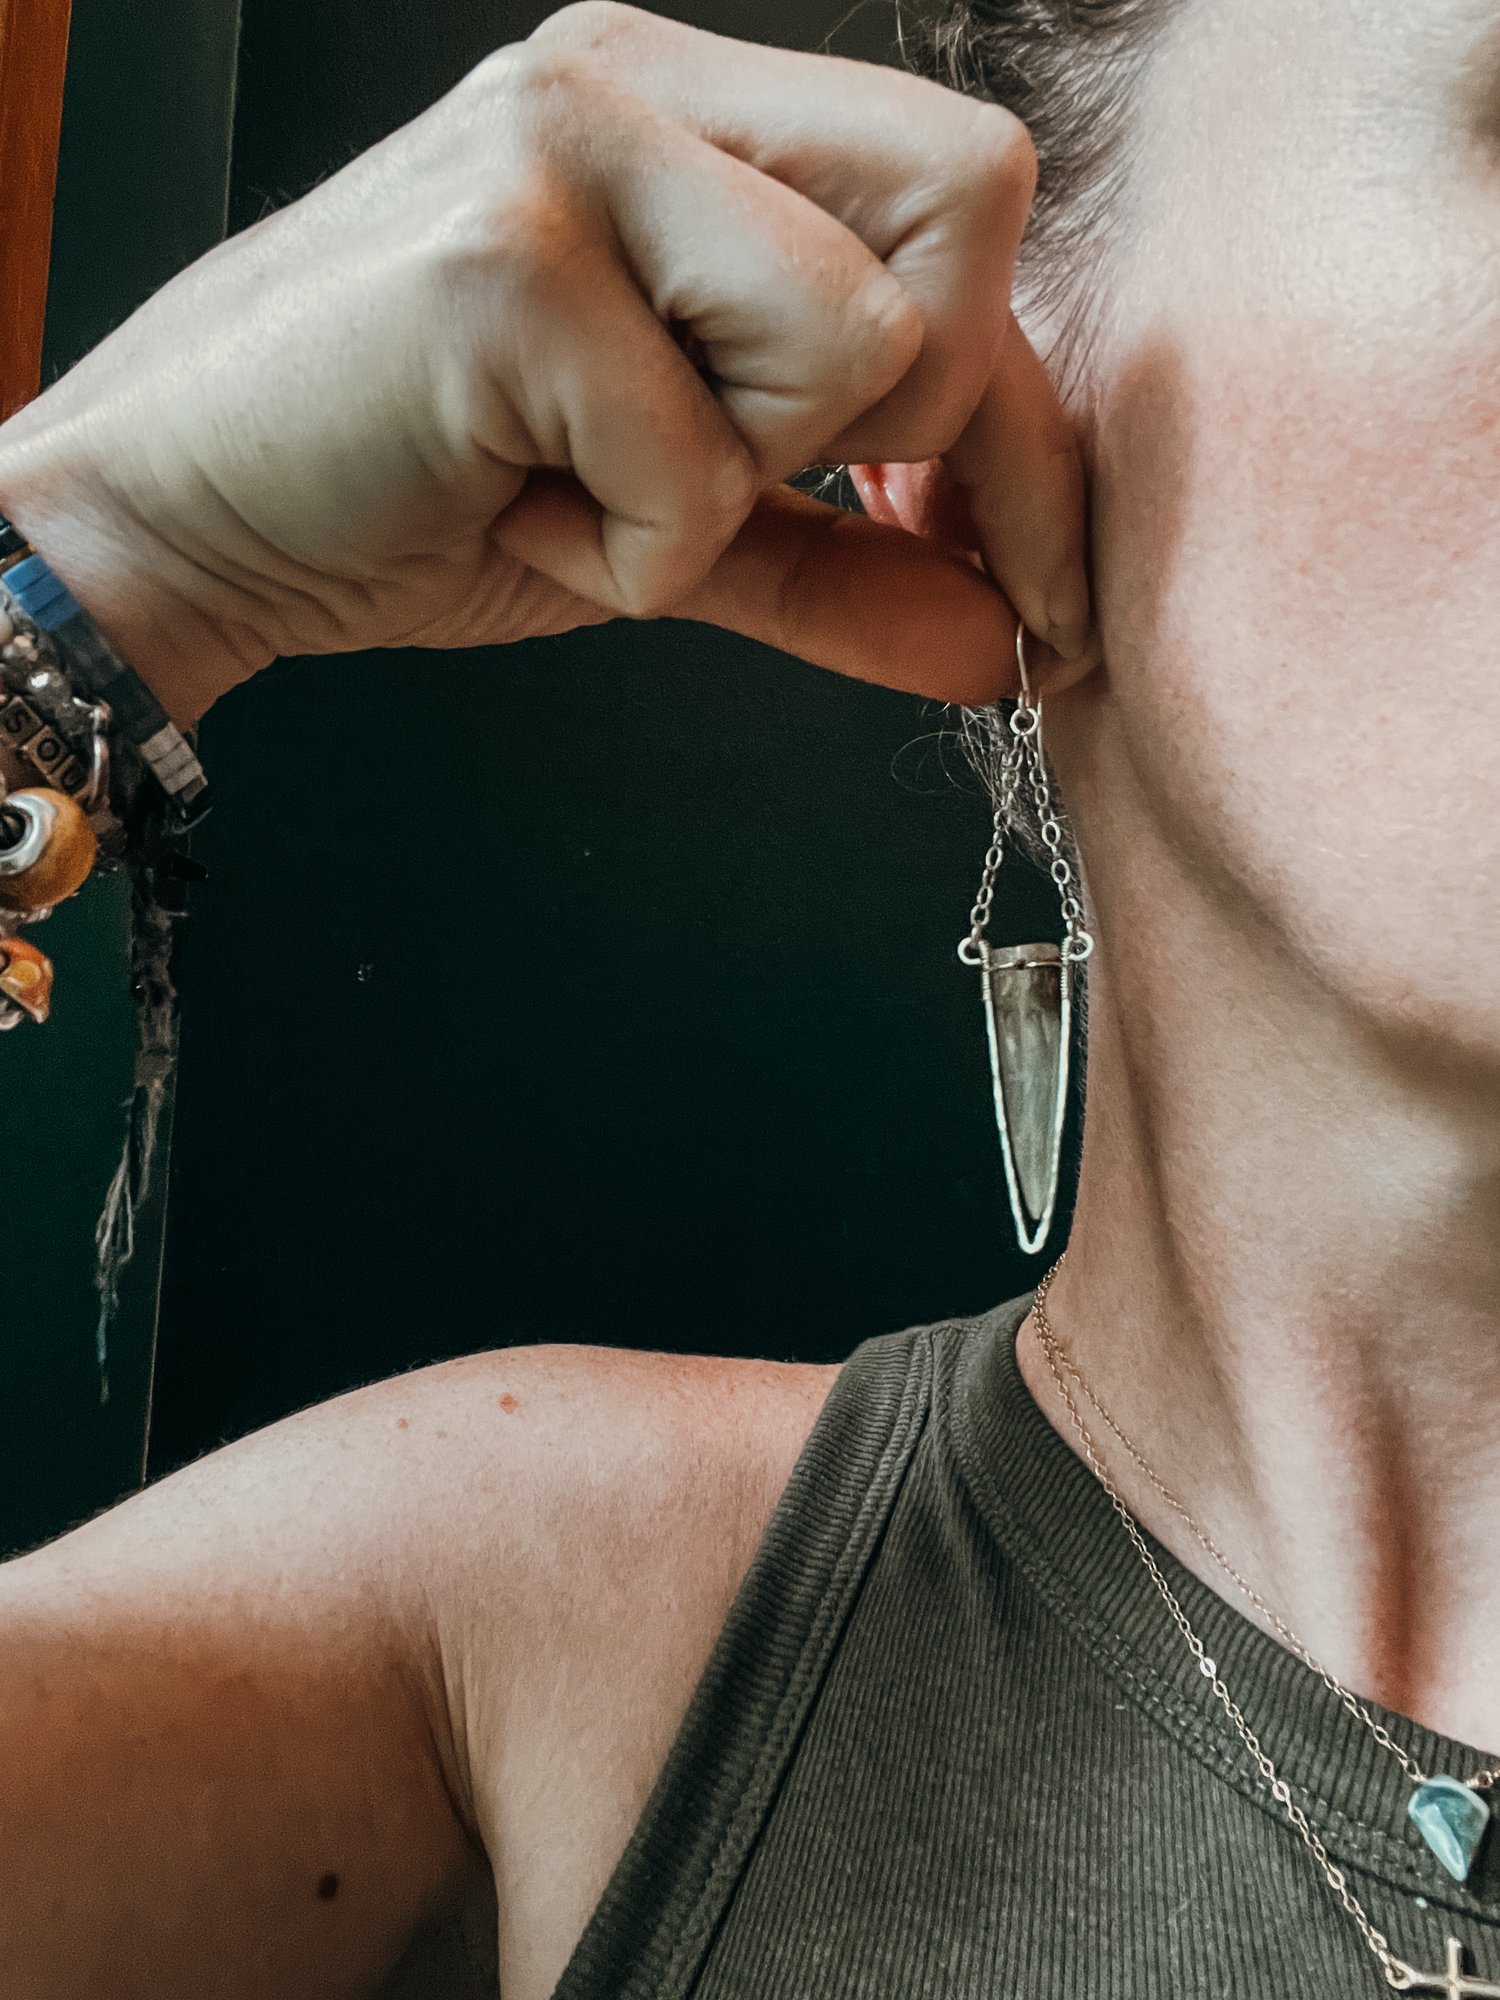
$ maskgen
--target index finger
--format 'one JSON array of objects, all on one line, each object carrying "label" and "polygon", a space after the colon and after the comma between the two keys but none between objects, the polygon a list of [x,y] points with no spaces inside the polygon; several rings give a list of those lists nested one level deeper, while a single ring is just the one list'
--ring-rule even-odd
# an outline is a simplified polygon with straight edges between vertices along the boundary
[{"label": "index finger", "polygon": [[845,675],[967,706],[986,706],[1014,692],[1016,617],[1004,595],[966,556],[915,535],[820,502],[780,486],[763,493],[744,527],[705,579],[670,615],[719,625]]}]

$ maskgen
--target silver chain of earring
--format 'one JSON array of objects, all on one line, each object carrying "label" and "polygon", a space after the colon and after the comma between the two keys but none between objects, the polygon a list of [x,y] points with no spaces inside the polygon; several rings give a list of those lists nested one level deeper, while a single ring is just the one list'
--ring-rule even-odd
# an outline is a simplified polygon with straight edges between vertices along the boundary
[{"label": "silver chain of earring", "polygon": [[983,964],[985,935],[993,902],[997,873],[1003,862],[1009,822],[1005,802],[1006,795],[1003,789],[994,811],[991,842],[985,854],[980,885],[970,913],[970,930],[958,949],[958,954],[963,963]]},{"label": "silver chain of earring", "polygon": [[1041,703],[1033,698],[1025,657],[1025,626],[1018,626],[1016,647],[1021,686],[1009,722],[1009,739],[1000,755],[998,791],[989,846],[985,855],[979,889],[970,913],[970,928],[957,953],[964,964],[979,965],[985,962],[985,937],[1006,845],[1019,821],[1023,791],[1030,791],[1052,881],[1058,892],[1065,931],[1061,954],[1068,963],[1082,963],[1093,953],[1094,941],[1086,926],[1073,867],[1065,850],[1065,834],[1054,805],[1043,745]]}]

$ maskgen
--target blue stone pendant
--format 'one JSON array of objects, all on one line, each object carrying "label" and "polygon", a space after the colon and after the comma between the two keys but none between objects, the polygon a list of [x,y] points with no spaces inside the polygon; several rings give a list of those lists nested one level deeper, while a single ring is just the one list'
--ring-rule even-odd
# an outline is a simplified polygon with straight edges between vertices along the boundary
[{"label": "blue stone pendant", "polygon": [[1465,1882],[1491,1818],[1490,1808],[1474,1790],[1449,1776],[1429,1777],[1415,1789],[1408,1803],[1407,1814],[1436,1858],[1455,1881]]}]

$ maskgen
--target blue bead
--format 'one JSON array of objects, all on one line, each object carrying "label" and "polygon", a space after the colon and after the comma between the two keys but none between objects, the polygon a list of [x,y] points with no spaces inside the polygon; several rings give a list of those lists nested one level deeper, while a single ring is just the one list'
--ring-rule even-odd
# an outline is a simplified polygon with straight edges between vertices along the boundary
[{"label": "blue bead", "polygon": [[1459,1883],[1466,1880],[1490,1819],[1489,1807],[1473,1790],[1452,1778],[1440,1775],[1426,1780],[1415,1789],[1407,1808],[1409,1818],[1446,1871]]}]

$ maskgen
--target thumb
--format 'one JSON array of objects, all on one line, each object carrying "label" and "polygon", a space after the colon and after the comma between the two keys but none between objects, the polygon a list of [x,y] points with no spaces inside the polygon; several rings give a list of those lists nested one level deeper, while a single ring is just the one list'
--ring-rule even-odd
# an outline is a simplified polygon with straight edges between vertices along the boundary
[{"label": "thumb", "polygon": [[673,607],[672,616],[701,620],[761,641],[835,672],[947,702],[984,707],[1014,691],[1016,615],[998,588],[965,554],[881,520],[866,519],[781,486],[763,492],[743,528],[699,586]]}]

